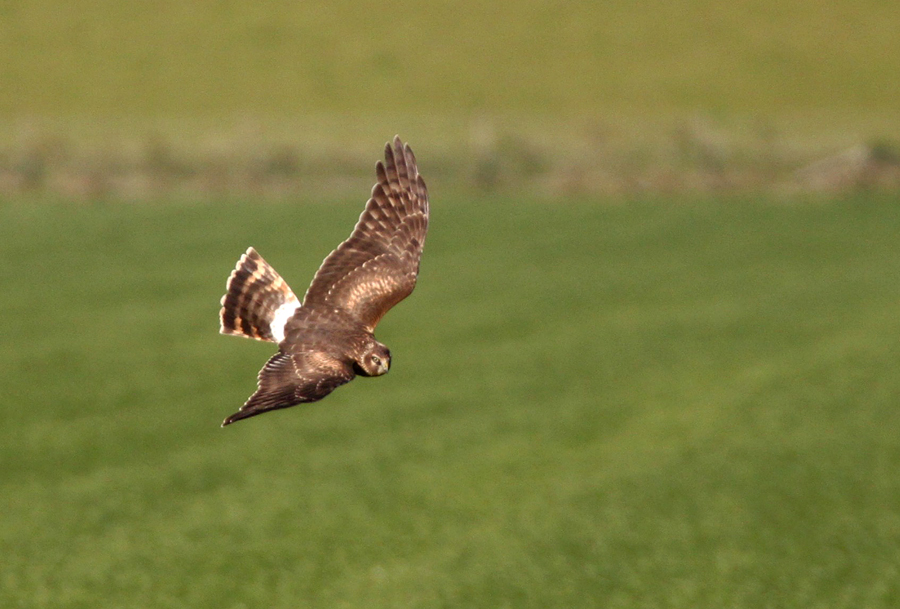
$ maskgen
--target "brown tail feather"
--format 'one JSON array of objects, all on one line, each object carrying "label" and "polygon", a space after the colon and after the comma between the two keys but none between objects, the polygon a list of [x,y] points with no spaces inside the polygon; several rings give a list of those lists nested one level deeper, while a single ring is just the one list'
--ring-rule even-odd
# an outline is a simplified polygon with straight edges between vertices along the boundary
[{"label": "brown tail feather", "polygon": [[222,334],[242,336],[264,341],[279,342],[283,339],[283,327],[287,318],[286,311],[292,312],[300,303],[287,284],[275,270],[251,247],[241,257],[227,282],[226,293],[221,300],[220,321]]}]

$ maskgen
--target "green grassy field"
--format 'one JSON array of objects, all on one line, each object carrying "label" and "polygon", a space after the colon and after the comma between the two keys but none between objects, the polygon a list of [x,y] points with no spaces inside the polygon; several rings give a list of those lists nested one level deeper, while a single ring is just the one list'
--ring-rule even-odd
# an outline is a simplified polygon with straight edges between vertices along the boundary
[{"label": "green grassy field", "polygon": [[[88,201],[99,197],[149,201],[182,198],[339,196],[357,166],[369,169],[370,150],[397,132],[416,143],[417,152],[433,161],[434,172],[461,193],[543,196],[705,192],[845,192],[855,187],[896,189],[900,183],[900,35],[900,4],[893,0],[743,0],[727,4],[696,0],[657,2],[495,2],[489,6],[440,0],[421,7],[395,2],[314,2],[199,0],[163,5],[84,0],[72,3],[0,1],[0,197],[36,196]],[[797,171],[847,151],[821,176]],[[853,150],[870,156],[861,169]]]},{"label": "green grassy field", "polygon": [[618,207],[587,200],[551,205],[535,201],[433,199],[433,224],[416,293],[387,316],[377,334],[394,352],[392,372],[381,379],[358,379],[317,405],[280,411],[220,430],[219,423],[253,391],[256,372],[272,351],[267,345],[217,335],[217,309],[226,276],[245,247],[253,244],[301,294],[324,255],[347,234],[362,204],[286,204],[0,205],[3,414],[0,485],[0,604],[4,607],[368,607],[742,607],[896,607],[900,602],[900,409],[900,255],[900,208],[891,197],[861,196],[833,201],[636,201]]},{"label": "green grassy field", "polygon": [[613,113],[639,119],[706,112],[719,116],[770,115],[821,127],[841,116],[860,127],[872,118],[897,124],[895,100],[900,94],[900,43],[896,34],[900,21],[897,3],[883,0],[840,0],[826,4],[802,0],[744,0],[728,4],[690,0],[645,3],[580,1],[560,5],[533,0],[494,3],[489,7],[442,0],[419,7],[397,2],[289,2],[278,0],[251,4],[214,0],[195,0],[176,5],[137,5],[98,0],[84,0],[64,6],[44,0],[26,3],[5,3],[0,9],[0,54],[0,115],[142,119],[158,117],[202,117],[253,114],[290,118],[309,113],[373,114],[524,113],[553,117]]},{"label": "green grassy field", "polygon": [[465,149],[483,137],[477,126],[486,119],[502,133],[525,134],[533,145],[558,151],[577,144],[645,154],[669,143],[697,120],[711,124],[714,145],[741,150],[758,143],[783,148],[774,156],[798,149],[819,154],[862,142],[900,140],[896,99],[900,98],[900,9],[895,1],[841,0],[825,4],[803,0],[744,0],[728,4],[690,0],[645,3],[580,1],[557,5],[532,0],[494,3],[490,8],[444,1],[417,8],[394,2],[288,2],[277,0],[251,4],[214,0],[198,0],[166,6],[87,0],[69,4],[41,1],[0,4],[0,167],[7,147],[11,157],[58,138],[79,154],[80,164],[96,164],[97,148],[116,158],[158,141],[195,153],[238,153],[282,139],[306,153],[327,145],[344,151],[400,132],[440,151]]}]

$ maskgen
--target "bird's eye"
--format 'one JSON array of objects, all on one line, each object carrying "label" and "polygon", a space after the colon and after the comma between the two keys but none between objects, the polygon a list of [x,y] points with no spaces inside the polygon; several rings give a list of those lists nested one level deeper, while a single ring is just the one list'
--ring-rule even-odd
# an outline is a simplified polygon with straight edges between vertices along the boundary
[{"label": "bird's eye", "polygon": [[379,365],[381,364],[381,360],[378,356],[374,355],[372,356],[372,360],[375,365]]}]

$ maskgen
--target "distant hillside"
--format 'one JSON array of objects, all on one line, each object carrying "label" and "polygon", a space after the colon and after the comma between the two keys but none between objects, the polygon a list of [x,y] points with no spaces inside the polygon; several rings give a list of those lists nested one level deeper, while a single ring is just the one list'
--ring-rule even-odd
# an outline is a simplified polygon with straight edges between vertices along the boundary
[{"label": "distant hillside", "polygon": [[297,190],[339,191],[377,156],[382,142],[399,132],[429,155],[433,178],[451,188],[557,193],[786,188],[896,185],[900,126],[900,3],[889,1],[744,0],[725,4],[705,1],[597,2],[429,2],[426,9],[398,2],[241,2],[201,0],[163,5],[96,1],[67,2],[0,3],[0,195],[47,191],[76,197],[104,195],[144,198],[161,194],[221,192],[279,195]]},{"label": "distant hillside", "polygon": [[291,116],[314,113],[535,113],[560,118],[614,114],[664,116],[683,114],[778,116],[787,118],[852,116],[860,122],[894,116],[900,94],[900,3],[881,0],[838,0],[828,3],[805,0],[741,0],[729,3],[683,0],[636,2],[551,2],[531,0],[484,3],[435,0],[424,7],[391,1],[268,2],[254,3],[202,0],[179,3],[127,3],[92,0],[71,3],[36,0],[26,3],[4,3],[0,9],[0,113],[1,117],[95,115],[124,118],[197,117],[229,115]]}]

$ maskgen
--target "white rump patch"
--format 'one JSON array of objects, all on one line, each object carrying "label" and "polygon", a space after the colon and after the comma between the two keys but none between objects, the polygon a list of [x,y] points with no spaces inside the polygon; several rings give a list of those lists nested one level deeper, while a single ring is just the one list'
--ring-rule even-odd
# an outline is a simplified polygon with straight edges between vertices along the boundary
[{"label": "white rump patch", "polygon": [[285,326],[287,322],[293,315],[300,306],[299,301],[294,298],[281,305],[276,311],[270,323],[270,329],[276,343],[280,344],[285,339]]}]

